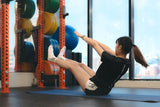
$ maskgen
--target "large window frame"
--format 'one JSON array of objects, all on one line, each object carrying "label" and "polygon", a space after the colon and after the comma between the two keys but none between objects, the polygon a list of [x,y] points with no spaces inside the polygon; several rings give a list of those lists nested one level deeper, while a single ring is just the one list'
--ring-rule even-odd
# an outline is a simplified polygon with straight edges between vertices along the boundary
[{"label": "large window frame", "polygon": [[[134,44],[134,0],[129,0],[129,5],[128,3],[129,7],[129,18],[128,16],[129,20],[129,26],[128,31],[129,29],[129,35],[132,39]],[[160,79],[135,79],[134,76],[134,58],[133,49],[129,55],[129,57],[131,61],[131,67],[129,69],[129,80],[145,80],[156,81],[160,81]],[[92,9],[93,11],[92,7],[92,3],[93,5],[92,1],[94,0],[88,0],[88,37],[92,38]],[[91,48],[88,44],[88,66],[92,68],[92,63],[93,65],[92,61],[93,53]]]}]

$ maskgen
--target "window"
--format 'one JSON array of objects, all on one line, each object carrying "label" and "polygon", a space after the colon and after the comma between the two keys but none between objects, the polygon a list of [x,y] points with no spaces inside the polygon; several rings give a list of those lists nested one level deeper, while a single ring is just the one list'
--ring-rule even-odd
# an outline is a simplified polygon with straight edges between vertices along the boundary
[{"label": "window", "polygon": [[15,6],[14,8],[15,4],[15,2],[13,1],[11,1],[9,5],[9,11],[10,9],[9,14],[10,18],[9,16],[10,20],[9,18],[9,26],[10,24],[9,29],[9,35],[10,33],[9,40],[9,55],[10,53],[9,58],[9,70],[10,72],[14,72],[15,60],[14,52],[15,42],[15,34],[14,30],[15,20],[15,14],[14,10]]},{"label": "window", "polygon": [[160,20],[160,13],[159,15],[160,9],[160,1],[158,0],[134,0],[135,4],[134,10],[135,12],[135,34],[134,38],[135,44],[139,47],[148,63],[150,66],[146,69],[135,62],[135,79],[160,79],[160,48],[159,50],[160,42],[159,44],[160,36],[160,26],[159,28],[160,23],[159,18]]},{"label": "window", "polygon": [[[93,37],[94,39],[99,41],[107,45],[113,49],[114,51],[116,42],[115,44],[116,39],[122,36],[127,36],[129,35],[128,28],[128,0],[104,0],[98,1],[100,0],[94,0],[93,3]],[[96,52],[94,50],[93,53],[93,68],[95,72],[97,69],[97,68],[101,62],[100,63],[100,58]],[[128,78],[128,74],[127,74],[122,78]]]},{"label": "window", "polygon": [[[67,26],[68,25],[69,25],[76,29],[76,30],[82,34],[87,35],[87,1],[85,0],[67,0],[65,1],[66,5],[65,3],[66,7],[66,12],[69,13],[69,17],[68,15],[65,20]],[[77,46],[73,51],[74,52],[78,52],[82,53],[82,62],[86,64],[87,64],[87,45],[83,40],[79,38],[79,42]]]}]

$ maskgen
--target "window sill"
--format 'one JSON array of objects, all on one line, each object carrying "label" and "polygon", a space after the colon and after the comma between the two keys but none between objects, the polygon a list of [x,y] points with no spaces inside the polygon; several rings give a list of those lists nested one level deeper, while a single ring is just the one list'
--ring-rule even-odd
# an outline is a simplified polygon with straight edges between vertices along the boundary
[{"label": "window sill", "polygon": [[119,87],[134,88],[153,88],[160,89],[160,81],[156,80],[158,81],[149,80],[151,81],[147,80],[119,80],[115,85],[115,87]]}]

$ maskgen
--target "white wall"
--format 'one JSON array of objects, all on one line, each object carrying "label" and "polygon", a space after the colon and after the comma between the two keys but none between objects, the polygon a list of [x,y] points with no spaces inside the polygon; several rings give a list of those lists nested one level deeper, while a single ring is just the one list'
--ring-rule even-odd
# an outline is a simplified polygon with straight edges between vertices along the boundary
[{"label": "white wall", "polygon": [[[26,72],[10,72],[9,75],[9,87],[28,87],[32,86],[32,83],[35,76],[34,77],[34,73]],[[1,88],[1,83],[0,86]]]}]

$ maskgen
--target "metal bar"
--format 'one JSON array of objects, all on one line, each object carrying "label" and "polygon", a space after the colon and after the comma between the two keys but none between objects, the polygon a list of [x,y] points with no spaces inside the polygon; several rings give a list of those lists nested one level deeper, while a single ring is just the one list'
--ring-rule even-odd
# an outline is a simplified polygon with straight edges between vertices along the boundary
[{"label": "metal bar", "polygon": [[[134,44],[134,0],[129,0],[129,35],[133,41]],[[134,50],[132,49],[130,54],[131,66],[129,70],[129,79],[132,80],[134,79]]]},{"label": "metal bar", "polygon": [[[92,0],[88,0],[88,37],[92,38]],[[93,56],[92,48],[89,44],[88,46],[88,65],[91,69],[92,67],[92,54]]]}]

